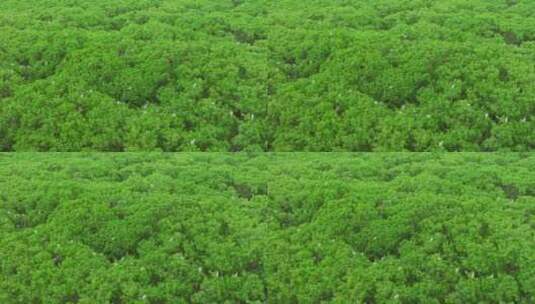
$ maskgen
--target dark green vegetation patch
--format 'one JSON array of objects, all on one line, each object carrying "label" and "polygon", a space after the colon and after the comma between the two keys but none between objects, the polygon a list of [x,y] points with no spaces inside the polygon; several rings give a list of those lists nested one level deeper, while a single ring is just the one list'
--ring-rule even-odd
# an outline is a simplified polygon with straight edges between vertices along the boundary
[{"label": "dark green vegetation patch", "polygon": [[171,151],[405,151],[486,151],[503,150],[523,151],[535,149],[535,0],[308,0],[90,0],[1,0],[0,5],[0,151],[162,150]]},{"label": "dark green vegetation patch", "polygon": [[265,155],[183,154],[59,155],[10,154],[0,156],[0,303],[345,303],[535,303],[535,155],[434,154],[269,154]]}]

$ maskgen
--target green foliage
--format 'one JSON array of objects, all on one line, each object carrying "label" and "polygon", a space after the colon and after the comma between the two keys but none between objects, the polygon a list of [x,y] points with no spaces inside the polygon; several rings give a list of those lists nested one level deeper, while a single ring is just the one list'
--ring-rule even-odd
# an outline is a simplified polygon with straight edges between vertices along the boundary
[{"label": "green foliage", "polygon": [[255,0],[122,0],[118,1],[42,0],[27,2],[4,0],[0,2],[0,151],[139,151],[529,151],[535,148],[535,41],[535,2],[524,0],[421,0],[337,1]]},{"label": "green foliage", "polygon": [[535,155],[527,154],[282,154],[29,154],[0,154],[0,303],[421,303],[533,303],[535,299]]}]

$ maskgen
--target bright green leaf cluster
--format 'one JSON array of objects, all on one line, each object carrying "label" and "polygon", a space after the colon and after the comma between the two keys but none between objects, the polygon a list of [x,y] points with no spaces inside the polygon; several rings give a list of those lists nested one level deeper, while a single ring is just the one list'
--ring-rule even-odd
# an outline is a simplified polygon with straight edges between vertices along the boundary
[{"label": "bright green leaf cluster", "polygon": [[5,154],[0,157],[0,303],[434,303],[531,303],[535,301],[535,155],[525,154],[172,154]]},{"label": "bright green leaf cluster", "polygon": [[0,2],[0,151],[357,151],[529,151],[535,148],[535,16],[535,2],[526,0],[378,0],[374,1],[316,0],[307,1],[229,0],[37,0],[29,2],[4,0]]}]

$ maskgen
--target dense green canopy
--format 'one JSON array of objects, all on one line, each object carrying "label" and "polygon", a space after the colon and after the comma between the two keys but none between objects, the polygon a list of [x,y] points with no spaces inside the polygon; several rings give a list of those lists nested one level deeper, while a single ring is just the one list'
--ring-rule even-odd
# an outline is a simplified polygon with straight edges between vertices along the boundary
[{"label": "dense green canopy", "polygon": [[443,150],[456,151],[531,150],[535,148],[535,0],[311,0],[90,0],[1,0],[0,5],[0,151],[69,151],[92,150],[105,151],[144,150],[187,151],[430,151]]},{"label": "dense green canopy", "polygon": [[0,303],[204,303],[465,303],[534,303],[535,297],[535,155],[509,154],[464,154],[132,154],[0,154]]}]

